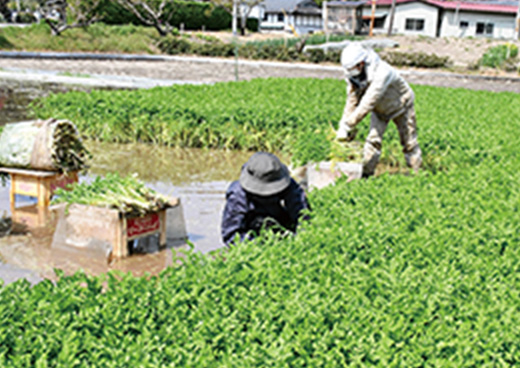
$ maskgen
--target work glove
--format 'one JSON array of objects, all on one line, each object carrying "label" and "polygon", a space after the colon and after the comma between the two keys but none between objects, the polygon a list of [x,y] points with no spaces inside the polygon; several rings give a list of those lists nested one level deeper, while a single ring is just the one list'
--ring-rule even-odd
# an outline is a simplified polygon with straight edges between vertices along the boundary
[{"label": "work glove", "polygon": [[350,142],[355,139],[355,138],[357,134],[357,129],[355,128],[351,128],[349,125],[340,123],[338,129],[336,133],[336,140],[340,141],[341,142]]}]

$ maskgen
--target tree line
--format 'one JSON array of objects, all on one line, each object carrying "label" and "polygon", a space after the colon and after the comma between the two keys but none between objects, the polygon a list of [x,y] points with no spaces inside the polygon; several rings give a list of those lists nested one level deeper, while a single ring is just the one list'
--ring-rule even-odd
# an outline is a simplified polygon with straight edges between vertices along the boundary
[{"label": "tree line", "polygon": [[[10,20],[13,14],[29,14],[33,17],[31,11],[38,14],[40,20],[48,24],[53,35],[58,36],[68,29],[80,27],[84,28],[96,22],[105,21],[107,16],[107,9],[112,9],[116,12],[126,13],[126,18],[131,22],[155,28],[160,36],[166,36],[176,28],[172,20],[181,6],[186,6],[189,2],[174,0],[0,0],[0,12],[6,20]],[[240,0],[236,2],[237,17],[240,21],[241,34],[245,33],[247,19],[252,9],[263,0]],[[232,16],[234,0],[212,0],[208,3],[196,3],[201,6],[205,6],[204,13],[209,13],[216,9],[222,10]]]}]

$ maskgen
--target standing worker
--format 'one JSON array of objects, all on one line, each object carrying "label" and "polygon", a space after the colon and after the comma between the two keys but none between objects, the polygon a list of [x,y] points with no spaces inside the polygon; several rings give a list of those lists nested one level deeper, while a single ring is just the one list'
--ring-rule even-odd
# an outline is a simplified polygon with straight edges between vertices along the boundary
[{"label": "standing worker", "polygon": [[303,210],[310,209],[304,190],[290,176],[288,168],[274,155],[266,152],[259,152],[252,155],[250,159],[243,165],[239,180],[232,182],[226,192],[226,202],[223,214],[221,228],[222,239],[226,245],[231,245],[238,235],[239,240],[252,239],[264,228],[268,228],[278,232],[295,232]]},{"label": "standing worker", "polygon": [[363,178],[373,175],[381,154],[382,141],[384,133],[390,120],[396,124],[407,165],[417,172],[422,163],[421,152],[417,139],[416,124],[416,118],[414,106],[414,93],[405,80],[389,64],[384,61],[371,49],[366,49],[358,42],[350,42],[342,52],[341,57],[341,64],[344,69],[347,86],[347,96],[345,108],[337,132],[336,139],[340,141],[351,141],[355,138],[357,131],[356,126],[368,113],[372,111],[370,129],[363,150]]}]

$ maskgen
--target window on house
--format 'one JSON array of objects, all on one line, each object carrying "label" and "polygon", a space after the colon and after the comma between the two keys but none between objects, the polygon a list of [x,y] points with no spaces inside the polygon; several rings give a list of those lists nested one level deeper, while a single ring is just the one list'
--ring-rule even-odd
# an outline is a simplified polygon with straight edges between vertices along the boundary
[{"label": "window on house", "polygon": [[383,29],[384,27],[385,21],[385,17],[374,18],[374,28],[379,29]]},{"label": "window on house", "polygon": [[283,13],[279,13],[277,19],[279,22],[283,22],[284,21],[284,17]]},{"label": "window on house", "polygon": [[478,22],[476,25],[476,34],[479,35],[493,35],[494,25],[493,23],[488,23]]},{"label": "window on house", "polygon": [[424,19],[418,19],[408,18],[406,19],[405,28],[406,30],[419,31],[425,30],[424,29]]},{"label": "window on house", "polygon": [[467,21],[460,21],[460,28],[464,29],[469,27],[469,22]]},{"label": "window on house", "polygon": [[267,21],[268,19],[268,13],[264,12],[263,17],[263,21]]}]

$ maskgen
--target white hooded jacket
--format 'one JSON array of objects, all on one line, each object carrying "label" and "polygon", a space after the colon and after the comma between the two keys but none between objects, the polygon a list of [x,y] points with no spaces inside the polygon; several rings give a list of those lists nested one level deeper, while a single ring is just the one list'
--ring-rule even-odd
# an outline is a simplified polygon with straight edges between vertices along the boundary
[{"label": "white hooded jacket", "polygon": [[349,78],[346,78],[347,86],[347,100],[343,114],[342,121],[352,128],[360,122],[369,112],[373,111],[382,121],[388,121],[401,114],[414,102],[414,94],[411,88],[401,76],[387,63],[380,58],[373,50],[369,49],[365,63],[367,82],[367,87],[363,89],[357,89],[351,82]]}]

